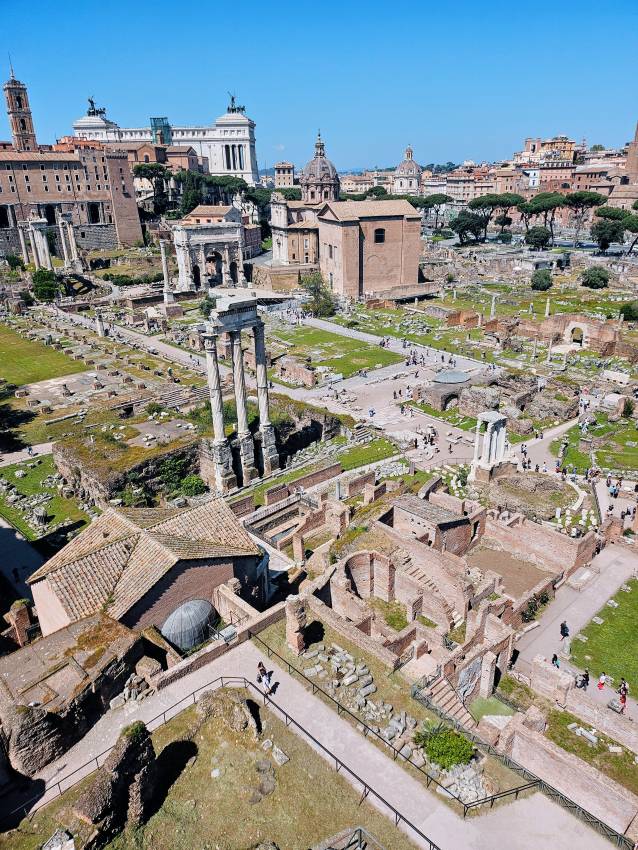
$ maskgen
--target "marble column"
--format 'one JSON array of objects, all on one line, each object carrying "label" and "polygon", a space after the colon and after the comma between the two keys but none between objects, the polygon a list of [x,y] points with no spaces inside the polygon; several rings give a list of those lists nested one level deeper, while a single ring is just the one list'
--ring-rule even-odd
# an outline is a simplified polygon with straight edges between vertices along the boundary
[{"label": "marble column", "polygon": [[203,290],[204,287],[208,288],[207,274],[206,269],[206,255],[205,248],[202,244],[199,249],[198,256],[198,261],[200,268],[200,285]]},{"label": "marble column", "polygon": [[233,283],[230,273],[230,262],[228,246],[226,245],[224,249],[224,252],[222,264],[222,285],[225,287],[230,287]]},{"label": "marble column", "polygon": [[232,455],[229,443],[225,434],[223,412],[223,402],[217,354],[217,336],[213,334],[205,334],[204,339],[206,358],[207,377],[213,425],[214,438],[209,451],[213,462],[215,483],[217,490],[222,493],[234,488],[238,484],[232,468]]},{"label": "marble column", "polygon": [[72,221],[68,221],[66,224],[71,257],[72,262],[78,262],[80,258],[74,229]]},{"label": "marble column", "polygon": [[256,375],[263,463],[264,467],[264,474],[269,474],[274,470],[278,469],[280,465],[274,428],[269,417],[269,405],[266,348],[265,343],[265,327],[263,322],[259,322],[253,329],[255,353]]},{"label": "marble column", "polygon": [[238,251],[237,265],[238,283],[239,286],[247,286],[247,281],[245,276],[243,260],[243,253],[242,246],[239,244]]},{"label": "marble column", "polygon": [[496,312],[495,306],[496,308],[496,295],[492,295],[490,314],[490,319],[494,319]]},{"label": "marble column", "polygon": [[478,462],[480,454],[480,443],[481,427],[481,423],[480,419],[477,421],[475,433],[474,451],[472,464],[476,464]]},{"label": "marble column", "polygon": [[255,467],[253,438],[248,426],[246,403],[246,392],[243,354],[241,344],[241,331],[237,330],[230,332],[232,351],[233,374],[237,415],[237,436],[243,473],[243,484],[245,485],[259,474]]},{"label": "marble column", "polygon": [[47,238],[46,220],[38,220],[32,224],[34,236],[38,251],[40,262],[42,266],[49,270],[53,269],[52,261]]},{"label": "marble column", "polygon": [[550,301],[549,296],[546,300],[545,312],[545,316],[546,318],[550,316]]},{"label": "marble column", "polygon": [[481,463],[486,466],[489,466],[492,449],[493,429],[493,423],[488,423],[487,430],[484,439]]},{"label": "marble column", "polygon": [[29,253],[28,253],[24,230],[21,226],[18,225],[18,232],[20,243],[23,260],[25,265],[29,263]]},{"label": "marble column", "polygon": [[175,243],[176,252],[176,256],[178,268],[178,290],[183,292],[192,289],[192,282],[190,270],[190,258],[188,248],[184,245]]},{"label": "marble column", "polygon": [[168,244],[166,240],[160,240],[160,246],[161,260],[163,276],[164,288],[165,290],[170,288],[170,282],[168,265],[167,254],[167,244]]},{"label": "marble column", "polygon": [[63,220],[60,216],[57,220],[59,238],[61,245],[63,253],[64,263],[64,268],[69,268],[70,264],[69,257],[69,253],[67,247],[65,235],[65,228]]},{"label": "marble column", "polygon": [[40,269],[41,265],[33,229],[30,224],[28,230],[29,239],[33,261],[36,270]]}]

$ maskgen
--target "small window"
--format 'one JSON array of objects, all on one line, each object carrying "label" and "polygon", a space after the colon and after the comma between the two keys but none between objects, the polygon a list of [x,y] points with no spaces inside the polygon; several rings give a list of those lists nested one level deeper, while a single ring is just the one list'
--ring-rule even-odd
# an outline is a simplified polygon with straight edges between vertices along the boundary
[{"label": "small window", "polygon": [[374,242],[378,244],[385,242],[385,229],[381,228],[377,228],[374,232]]}]

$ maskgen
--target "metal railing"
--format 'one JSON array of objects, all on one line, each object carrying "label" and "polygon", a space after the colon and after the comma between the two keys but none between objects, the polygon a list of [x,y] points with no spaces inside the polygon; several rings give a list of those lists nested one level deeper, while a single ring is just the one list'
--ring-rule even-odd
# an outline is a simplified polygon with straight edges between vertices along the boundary
[{"label": "metal railing", "polygon": [[[490,804],[491,808],[497,798],[513,796],[517,798],[519,794],[531,787],[529,781],[525,784],[496,795],[491,795],[471,803],[466,803],[442,784],[423,767],[418,765],[408,757],[404,756],[394,745],[371,727],[360,718],[294,666],[267,644],[256,634],[249,631],[249,636],[264,649],[269,658],[273,656],[286,666],[289,674],[296,674],[311,687],[313,695],[318,692],[336,707],[338,716],[345,714],[358,726],[363,727],[363,735],[377,740],[392,752],[393,761],[398,759],[414,768],[423,778],[428,789],[432,783],[435,787],[442,789],[442,793],[447,797],[455,801],[463,810],[464,818],[469,810],[484,804]],[[464,727],[454,721],[454,727],[474,741],[474,736],[467,732]],[[441,716],[440,712],[435,709],[435,713]]]},{"label": "metal railing", "polygon": [[[511,770],[527,780],[527,784],[511,790],[499,793],[473,803],[466,804],[464,815],[469,809],[488,804],[492,808],[495,802],[505,797],[514,795],[516,799],[522,791],[534,789],[540,791],[566,809],[617,846],[630,850],[635,850],[636,845],[629,837],[617,831],[545,781],[504,754],[475,734],[469,731],[433,702],[423,691],[425,677],[412,686],[412,697],[437,714],[441,719],[450,724],[469,739],[483,752],[493,756]],[[508,704],[515,708],[514,703],[504,700]]]},{"label": "metal railing", "polygon": [[[327,747],[267,694],[263,692],[253,683],[243,677],[229,677],[221,676],[195,689],[146,723],[148,731],[155,731],[191,705],[195,705],[203,692],[229,686],[243,688],[253,693],[263,702],[264,706],[274,710],[282,717],[286,727],[292,726],[333,764],[337,773],[343,771],[349,775],[352,784],[361,787],[360,804],[371,795],[389,811],[397,828],[402,823],[424,842],[427,850],[442,850],[439,846],[426,835],[357,773]],[[35,812],[77,784],[100,767],[116,745],[113,745],[62,778],[52,782],[44,788],[41,794],[26,801],[0,818],[0,824],[23,811],[23,817]],[[358,827],[359,837],[370,837],[363,828]],[[48,791],[57,792],[44,799]],[[72,776],[76,778],[64,785]]]}]

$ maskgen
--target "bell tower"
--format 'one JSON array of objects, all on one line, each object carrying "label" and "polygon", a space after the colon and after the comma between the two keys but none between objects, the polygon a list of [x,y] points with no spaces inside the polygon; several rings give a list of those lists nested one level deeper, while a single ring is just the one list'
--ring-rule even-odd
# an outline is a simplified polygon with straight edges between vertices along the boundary
[{"label": "bell tower", "polygon": [[14,148],[18,151],[37,151],[38,148],[26,86],[15,78],[12,66],[10,79],[3,86],[7,107],[7,112],[11,129]]}]

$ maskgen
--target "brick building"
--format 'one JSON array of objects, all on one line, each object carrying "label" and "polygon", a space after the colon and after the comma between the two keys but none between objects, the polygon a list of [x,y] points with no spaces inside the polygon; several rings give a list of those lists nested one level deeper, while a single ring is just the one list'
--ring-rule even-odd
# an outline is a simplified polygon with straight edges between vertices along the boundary
[{"label": "brick building", "polygon": [[[83,248],[114,247],[120,244],[131,245],[143,238],[126,151],[106,149],[98,143],[83,144],[73,148],[69,144],[61,150],[41,149],[37,144],[25,85],[13,77],[3,85],[13,140],[11,147],[3,145],[0,151],[0,252],[18,253],[20,248],[17,224],[33,216],[44,218],[53,229],[60,214],[70,214],[78,245]],[[57,237],[56,229],[51,232]]]},{"label": "brick building", "polygon": [[43,635],[47,635],[83,618],[104,610],[113,618],[132,628],[140,629],[153,625],[160,627],[181,604],[192,599],[212,600],[213,591],[217,586],[234,578],[239,580],[243,597],[263,604],[269,595],[267,563],[262,560],[260,551],[221,498],[214,497],[195,507],[144,509],[109,509],[33,574],[29,578]]}]

